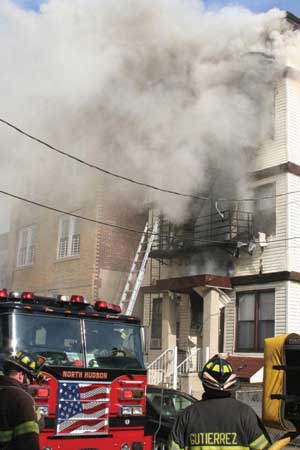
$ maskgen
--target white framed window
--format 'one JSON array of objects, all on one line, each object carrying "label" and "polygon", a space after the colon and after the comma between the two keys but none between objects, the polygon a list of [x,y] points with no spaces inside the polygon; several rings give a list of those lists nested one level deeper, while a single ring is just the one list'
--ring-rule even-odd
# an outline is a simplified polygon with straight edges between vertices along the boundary
[{"label": "white framed window", "polygon": [[59,230],[57,252],[57,259],[61,259],[66,257],[77,256],[80,254],[80,221],[78,218],[69,216],[62,216],[59,221]]},{"label": "white framed window", "polygon": [[36,230],[36,226],[31,226],[24,228],[19,231],[18,251],[17,260],[17,266],[20,267],[31,265],[34,263],[35,251]]},{"label": "white framed window", "polygon": [[261,291],[241,292],[237,294],[237,333],[236,350],[243,352],[263,352],[264,340],[266,338],[274,336],[275,318],[275,292],[273,288],[272,290]]}]

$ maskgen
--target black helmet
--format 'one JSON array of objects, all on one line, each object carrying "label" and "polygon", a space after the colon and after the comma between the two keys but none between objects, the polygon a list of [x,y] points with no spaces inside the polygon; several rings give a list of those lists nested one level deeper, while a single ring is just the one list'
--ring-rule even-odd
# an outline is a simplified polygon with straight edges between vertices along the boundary
[{"label": "black helmet", "polygon": [[32,378],[39,379],[39,373],[46,359],[42,356],[25,352],[20,351],[13,355],[9,356],[4,362],[3,369],[3,373],[7,373],[11,370],[15,370],[24,372]]},{"label": "black helmet", "polygon": [[237,388],[238,382],[237,378],[233,371],[231,364],[226,360],[222,358],[218,355],[215,355],[206,363],[202,371],[199,373],[199,377],[202,382],[204,389],[207,390],[219,391],[228,392],[233,390]]}]

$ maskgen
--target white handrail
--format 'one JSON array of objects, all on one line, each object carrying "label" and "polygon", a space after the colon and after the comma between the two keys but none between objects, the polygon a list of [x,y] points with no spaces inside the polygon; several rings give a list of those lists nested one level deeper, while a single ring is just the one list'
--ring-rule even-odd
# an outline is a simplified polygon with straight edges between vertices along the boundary
[{"label": "white handrail", "polygon": [[203,363],[203,353],[202,348],[195,347],[191,349],[190,354],[177,366],[178,350],[176,346],[175,347],[167,349],[152,362],[147,366],[148,376],[148,383],[156,385],[167,383],[171,385],[176,390],[180,381],[181,377],[189,374],[190,373],[197,373],[202,369]]},{"label": "white handrail", "polygon": [[202,350],[201,348],[193,347],[189,355],[177,366],[177,371],[179,376],[185,374],[192,372],[199,372],[202,366]]},{"label": "white handrail", "polygon": [[170,377],[173,376],[173,388],[175,383],[177,388],[177,348],[176,346],[173,348],[168,348],[158,357],[151,363],[147,366],[148,378],[148,383],[157,385],[166,382],[168,382]]}]

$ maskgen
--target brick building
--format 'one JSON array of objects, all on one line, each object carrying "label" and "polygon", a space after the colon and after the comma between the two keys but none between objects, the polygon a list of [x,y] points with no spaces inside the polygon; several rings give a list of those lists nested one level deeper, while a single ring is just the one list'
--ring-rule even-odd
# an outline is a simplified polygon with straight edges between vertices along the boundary
[{"label": "brick building", "polygon": [[[70,294],[74,293],[83,295],[92,301],[99,297],[103,298],[110,302],[118,303],[140,236],[136,233],[83,220],[71,216],[55,213],[44,209],[26,205],[21,203],[14,208],[11,219],[11,229],[9,235],[8,269],[9,277],[7,287],[12,290],[27,291],[32,291],[41,295]],[[121,195],[112,199],[106,194],[105,190],[99,188],[97,192],[91,195],[89,200],[76,205],[73,201],[73,209],[65,204],[65,209],[77,215],[130,228],[143,229],[146,218],[143,212],[139,213],[129,206]]]}]

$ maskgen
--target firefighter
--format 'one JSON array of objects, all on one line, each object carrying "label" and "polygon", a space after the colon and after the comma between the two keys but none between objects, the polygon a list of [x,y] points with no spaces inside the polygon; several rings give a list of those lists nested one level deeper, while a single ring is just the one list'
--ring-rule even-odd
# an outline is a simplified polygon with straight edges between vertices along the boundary
[{"label": "firefighter", "polygon": [[237,378],[233,371],[232,366],[218,355],[216,355],[208,361],[199,375],[204,388],[202,400],[196,402],[184,410],[182,414],[178,416],[171,433],[169,449],[174,450],[219,449],[223,448],[241,450],[266,450],[270,445],[269,437],[252,408],[245,404],[231,397],[232,391],[237,388]]},{"label": "firefighter", "polygon": [[42,357],[23,352],[19,352],[14,356],[10,356],[4,361],[3,370],[4,375],[0,375],[0,450],[39,450],[39,430],[38,419],[36,415],[34,401],[32,397],[26,390],[25,386],[29,379],[38,379],[40,370],[45,359]]}]

